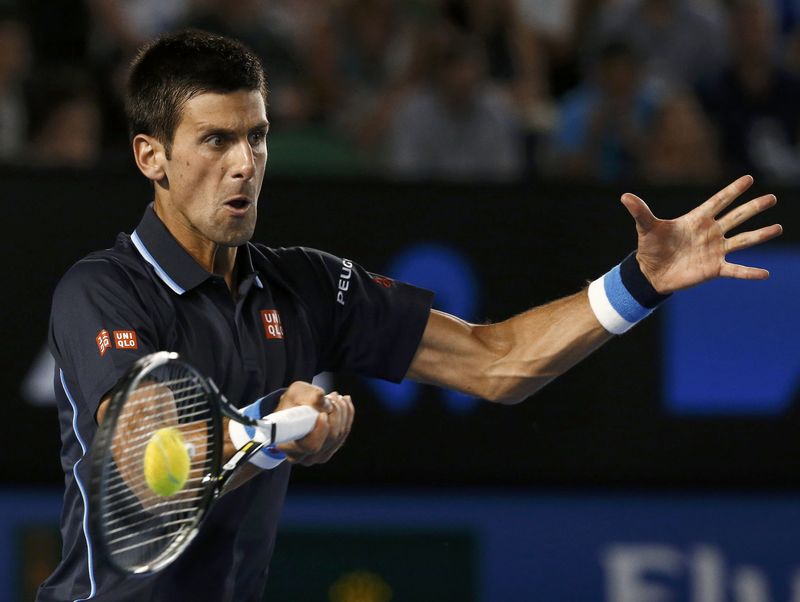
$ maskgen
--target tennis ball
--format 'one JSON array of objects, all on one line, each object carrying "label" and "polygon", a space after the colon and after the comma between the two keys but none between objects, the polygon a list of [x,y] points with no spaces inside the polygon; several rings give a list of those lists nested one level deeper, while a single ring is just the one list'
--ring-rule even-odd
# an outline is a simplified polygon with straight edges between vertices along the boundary
[{"label": "tennis ball", "polygon": [[155,494],[165,497],[171,496],[182,489],[188,477],[191,462],[189,453],[181,431],[174,427],[165,427],[154,432],[146,446],[144,454],[144,475],[148,486]]}]

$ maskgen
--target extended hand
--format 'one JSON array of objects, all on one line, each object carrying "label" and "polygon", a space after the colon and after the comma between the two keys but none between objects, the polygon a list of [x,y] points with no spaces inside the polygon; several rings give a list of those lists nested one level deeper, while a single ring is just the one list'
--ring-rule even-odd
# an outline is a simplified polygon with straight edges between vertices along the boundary
[{"label": "extended hand", "polygon": [[718,217],[721,212],[753,184],[752,176],[743,176],[688,213],[674,220],[664,220],[656,218],[642,199],[630,193],[623,194],[621,200],[636,222],[638,237],[637,259],[644,274],[657,291],[664,294],[693,286],[717,277],[727,277],[741,279],[766,279],[769,275],[768,270],[729,263],[725,259],[728,253],[748,248],[779,236],[783,228],[776,224],[726,238],[724,234],[777,203],[776,197],[770,194],[756,198]]},{"label": "extended hand", "polygon": [[321,388],[302,382],[294,382],[283,395],[276,410],[280,410],[299,405],[312,405],[320,414],[314,429],[302,439],[277,446],[287,455],[289,462],[309,465],[327,462],[344,443],[351,429],[354,416],[354,408],[350,396],[342,396],[335,392],[326,395]]}]

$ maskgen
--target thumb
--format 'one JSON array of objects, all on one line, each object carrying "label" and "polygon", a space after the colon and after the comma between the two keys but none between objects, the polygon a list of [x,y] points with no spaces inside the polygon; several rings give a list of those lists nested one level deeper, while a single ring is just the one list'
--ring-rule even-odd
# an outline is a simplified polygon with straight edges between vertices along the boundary
[{"label": "thumb", "polygon": [[644,231],[648,231],[653,227],[657,220],[645,202],[637,196],[631,193],[624,193],[621,198],[622,203],[636,222],[637,226]]}]

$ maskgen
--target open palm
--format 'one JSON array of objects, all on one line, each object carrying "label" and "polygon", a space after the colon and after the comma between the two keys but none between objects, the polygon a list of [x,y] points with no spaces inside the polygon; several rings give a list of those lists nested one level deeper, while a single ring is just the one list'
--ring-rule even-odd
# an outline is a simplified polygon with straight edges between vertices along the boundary
[{"label": "open palm", "polygon": [[644,274],[657,291],[664,294],[693,286],[717,277],[726,277],[742,279],[766,279],[769,275],[768,270],[727,263],[726,254],[748,248],[779,236],[783,228],[777,224],[725,238],[729,231],[776,204],[776,197],[770,194],[753,199],[720,216],[721,212],[753,184],[752,176],[743,176],[685,215],[672,220],[663,220],[655,217],[644,201],[635,195],[626,192],[621,200],[636,222],[638,237],[637,259]]}]

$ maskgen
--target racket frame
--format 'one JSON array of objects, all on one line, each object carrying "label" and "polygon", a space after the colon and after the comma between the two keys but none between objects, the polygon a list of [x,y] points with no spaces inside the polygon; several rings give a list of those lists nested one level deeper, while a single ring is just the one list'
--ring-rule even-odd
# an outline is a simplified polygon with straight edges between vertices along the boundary
[{"label": "racket frame", "polygon": [[[237,469],[263,448],[274,444],[277,434],[277,425],[274,421],[252,418],[239,412],[220,391],[212,379],[204,377],[193,366],[183,361],[176,352],[159,351],[143,357],[136,361],[114,389],[103,422],[98,428],[92,450],[90,489],[90,530],[97,535],[97,549],[115,570],[123,574],[145,575],[157,572],[173,562],[185,549],[195,537],[215,500],[221,495],[227,482]],[[207,395],[210,418],[210,431],[214,433],[209,470],[200,480],[205,490],[198,504],[196,514],[190,526],[184,527],[176,538],[151,562],[134,567],[121,565],[112,555],[106,541],[103,519],[103,487],[112,464],[108,460],[118,420],[128,398],[142,380],[155,370],[168,364],[178,365],[192,376]],[[263,436],[245,443],[226,463],[222,463],[224,434],[223,416],[249,426],[255,427]]]},{"label": "racket frame", "polygon": [[108,460],[118,421],[128,396],[153,371],[170,363],[179,365],[193,376],[207,395],[212,432],[219,434],[211,448],[209,471],[201,478],[201,483],[206,484],[211,476],[221,473],[222,453],[222,408],[227,402],[221,403],[218,389],[190,365],[182,361],[177,353],[161,351],[146,356],[137,360],[114,389],[102,423],[98,428],[93,445],[90,486],[90,530],[95,534],[98,550],[114,569],[123,574],[148,574],[156,572],[170,564],[177,558],[195,537],[214,500],[219,496],[223,483],[216,482],[205,490],[198,504],[198,508],[191,525],[185,527],[160,555],[151,562],[133,568],[121,565],[114,557],[107,544],[103,520],[105,507],[102,503],[104,483],[108,480],[108,472],[112,466]]}]

